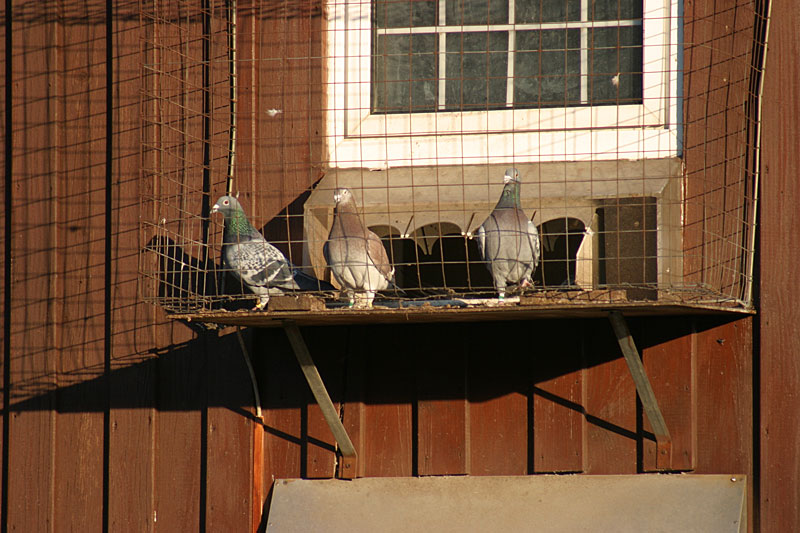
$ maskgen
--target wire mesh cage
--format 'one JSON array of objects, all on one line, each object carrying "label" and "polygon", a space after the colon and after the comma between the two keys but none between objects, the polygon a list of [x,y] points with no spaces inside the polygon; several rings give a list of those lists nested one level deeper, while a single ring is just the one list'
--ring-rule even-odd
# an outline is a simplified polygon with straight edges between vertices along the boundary
[{"label": "wire mesh cage", "polygon": [[751,310],[758,177],[758,108],[767,21],[758,3],[738,0],[735,9],[689,8],[674,0],[548,1],[453,0],[187,1],[162,3],[142,1],[142,226],[141,277],[143,297],[173,313],[200,313],[223,309],[275,310],[276,294],[311,295],[327,311],[350,307],[384,308],[432,305],[443,308],[602,305],[701,305],[730,310]]}]

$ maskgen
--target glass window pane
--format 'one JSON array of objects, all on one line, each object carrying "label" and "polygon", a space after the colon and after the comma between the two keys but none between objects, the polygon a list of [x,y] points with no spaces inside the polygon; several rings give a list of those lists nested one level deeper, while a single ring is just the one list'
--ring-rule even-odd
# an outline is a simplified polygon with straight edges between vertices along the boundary
[{"label": "glass window pane", "polygon": [[489,24],[503,24],[508,23],[508,0],[446,0],[446,26]]},{"label": "glass window pane", "polygon": [[448,34],[446,44],[446,109],[451,110],[489,109],[505,107],[506,102],[508,32],[469,32],[465,33]]},{"label": "glass window pane", "polygon": [[520,24],[529,23],[580,21],[580,0],[520,0],[515,3],[515,21]]},{"label": "glass window pane", "polygon": [[437,0],[375,0],[373,7],[373,19],[374,27],[381,28],[413,27],[432,26],[436,24]]},{"label": "glass window pane", "polygon": [[381,113],[419,112],[436,110],[438,87],[437,76],[436,36],[432,34],[415,34],[413,35],[378,35],[376,39],[376,48],[373,60],[372,111]]},{"label": "glass window pane", "polygon": [[642,103],[642,36],[643,30],[641,26],[634,27],[604,28],[591,29],[589,38],[590,46],[590,97],[592,105],[609,105]]},{"label": "glass window pane", "polygon": [[567,106],[580,104],[580,29],[566,30],[520,31],[516,34],[517,51],[515,55],[514,101],[517,108]]},{"label": "glass window pane", "polygon": [[641,19],[643,12],[643,2],[634,0],[593,0],[590,4],[590,19],[595,21],[608,20],[620,20]]}]

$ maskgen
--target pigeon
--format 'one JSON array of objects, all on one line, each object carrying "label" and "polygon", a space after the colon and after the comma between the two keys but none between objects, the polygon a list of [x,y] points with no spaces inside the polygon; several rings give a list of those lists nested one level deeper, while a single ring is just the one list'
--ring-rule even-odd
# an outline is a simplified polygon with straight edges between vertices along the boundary
[{"label": "pigeon", "polygon": [[334,191],[335,211],[333,224],[323,250],[325,258],[335,278],[348,295],[350,306],[371,308],[376,292],[395,286],[393,282],[394,272],[386,251],[379,237],[373,232],[366,228],[360,219],[356,209],[356,203],[351,192],[345,188],[339,188]]},{"label": "pigeon", "polygon": [[284,290],[336,290],[332,285],[306,274],[287,260],[283,253],[267,241],[249,221],[240,203],[233,196],[221,196],[211,210],[211,213],[221,212],[225,221],[223,236],[223,265],[245,286],[259,297],[255,310],[263,310],[267,304],[271,294],[282,294]]},{"label": "pigeon", "polygon": [[518,169],[510,168],[505,171],[503,191],[493,211],[478,229],[476,235],[479,252],[491,275],[500,300],[504,299],[507,284],[515,284],[522,288],[532,286],[531,278],[538,264],[540,256],[540,239],[535,225],[525,216],[520,203],[520,177]]}]

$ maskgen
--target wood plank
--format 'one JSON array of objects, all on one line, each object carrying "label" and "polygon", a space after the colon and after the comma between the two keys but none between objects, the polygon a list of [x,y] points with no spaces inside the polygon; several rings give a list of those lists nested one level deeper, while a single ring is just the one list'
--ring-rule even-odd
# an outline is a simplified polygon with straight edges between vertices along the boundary
[{"label": "wood plank", "polygon": [[[335,476],[337,465],[337,453],[338,445],[328,424],[325,420],[319,405],[312,399],[308,406],[306,454],[306,478],[330,478]],[[342,351],[346,346],[342,343],[331,343],[328,337],[329,333],[327,328],[302,328],[302,333],[336,410],[341,414],[341,400],[343,393],[344,369],[342,363],[346,354]]]},{"label": "wood plank", "polygon": [[[745,474],[752,480],[753,468],[753,416],[752,335],[753,319],[746,318],[734,321],[697,320],[695,327],[697,332],[695,336],[697,367],[697,464],[696,473],[714,473]],[[752,496],[753,491],[748,490],[748,511],[749,529],[753,527],[754,510]]]},{"label": "wood plank", "polygon": [[275,479],[295,478],[302,477],[305,472],[305,419],[307,415],[306,406],[313,400],[284,332],[280,329],[272,330],[259,329],[254,332],[253,351],[253,362],[261,387],[265,433],[263,441],[264,447],[264,487],[270,487]]},{"label": "wood plank", "polygon": [[[685,471],[694,469],[696,456],[697,421],[696,416],[696,390],[695,361],[696,353],[693,349],[693,333],[691,319],[679,318],[670,318],[657,321],[640,321],[640,328],[642,344],[639,348],[641,352],[644,366],[670,435],[672,455],[668,470]],[[642,463],[644,471],[657,471],[656,444],[652,437],[644,436],[642,440],[643,452]],[[643,417],[643,431],[653,433],[647,417]]]},{"label": "wood plank", "polygon": [[151,350],[160,347],[158,339],[169,338],[170,326],[157,326],[164,316],[153,307],[141,301],[138,283],[139,226],[141,181],[140,132],[140,41],[138,5],[118,4],[114,8],[113,49],[114,56],[113,121],[114,133],[112,159],[114,182],[112,203],[114,211],[111,229],[112,264],[111,275],[111,325],[113,334],[110,339],[111,373],[108,378],[109,385],[108,530],[113,531],[152,531],[155,526],[154,504],[156,372],[155,356]]},{"label": "wood plank", "polygon": [[386,354],[371,351],[366,354],[367,362],[364,397],[365,404],[362,459],[365,476],[374,477],[409,476],[418,474],[419,469],[417,455],[417,428],[418,424],[415,401],[416,397],[416,373],[418,369],[416,358],[411,355],[409,330],[405,328],[393,328],[381,325],[364,328],[364,337],[354,337],[351,343],[361,342],[368,346],[386,346]]},{"label": "wood plank", "polygon": [[586,410],[584,431],[585,439],[583,471],[590,474],[632,474],[637,472],[637,448],[638,442],[636,396],[635,386],[621,353],[610,324],[607,320],[587,322],[583,334],[585,369],[583,375],[583,404]]},{"label": "wood plank", "polygon": [[59,134],[57,147],[59,164],[54,195],[57,237],[54,244],[58,259],[56,268],[63,282],[58,288],[56,319],[59,325],[57,338],[59,385],[55,440],[55,523],[86,531],[99,531],[103,528],[104,454],[104,418],[103,409],[108,391],[104,380],[105,348],[105,225],[105,194],[106,150],[106,68],[106,27],[103,23],[106,4],[96,0],[79,5],[62,19],[57,34],[59,80],[57,97],[52,102],[57,108]]},{"label": "wood plank", "polygon": [[686,100],[684,121],[686,125],[685,150],[686,177],[684,239],[684,260],[685,282],[701,283],[725,296],[742,298],[745,281],[741,273],[742,246],[745,214],[753,212],[750,200],[745,195],[752,186],[752,176],[747,174],[746,161],[751,144],[752,117],[742,112],[750,89],[749,73],[754,21],[752,2],[736,0],[725,0],[712,3],[687,3],[684,15],[685,55],[684,85]]},{"label": "wood plank", "polygon": [[[366,379],[367,360],[369,356],[363,343],[348,342],[348,350],[346,362],[344,389],[342,398],[343,406],[343,424],[355,447],[358,458],[355,467],[342,464],[339,469],[339,477],[350,479],[364,476],[366,460],[365,454],[366,414],[367,409],[365,403]],[[367,328],[362,326],[356,326],[348,329],[348,334],[351,338],[362,339],[366,334]]]},{"label": "wood plank", "polygon": [[[6,253],[6,246],[10,244],[10,232],[11,219],[10,198],[6,198],[12,189],[11,177],[13,173],[12,162],[13,158],[6,156],[11,150],[12,131],[11,120],[11,94],[13,90],[10,77],[6,79],[6,69],[12,65],[11,47],[6,45],[6,37],[11,37],[11,33],[6,31],[6,23],[0,26],[0,47],[4,63],[0,76],[0,84],[3,88],[0,100],[3,112],[3,123],[0,129],[3,151],[0,157],[4,174],[0,182],[0,194],[2,198],[4,210],[0,232],[0,273],[3,281],[0,285],[0,315],[3,321],[3,333],[0,337],[0,347],[2,355],[0,361],[0,376],[3,380],[4,391],[0,396],[0,440],[0,457],[6,457],[9,422],[6,400],[6,396],[9,392],[6,383],[10,368],[10,346],[9,342],[10,324],[10,308],[5,300],[10,296],[11,255]],[[0,502],[5,502],[7,477],[4,473],[0,481]],[[9,15],[5,2],[0,8],[0,18],[5,21]],[[6,517],[0,516],[0,525],[5,523]],[[2,514],[2,507],[0,503],[0,514]]]},{"label": "wood plank", "polygon": [[[207,471],[206,425],[207,421],[207,357],[206,344],[201,340],[191,341],[192,335],[185,326],[176,324],[171,341],[178,341],[158,358],[156,388],[158,412],[155,420],[154,495],[154,520],[157,524],[157,528],[172,531],[183,529],[199,529],[202,522],[201,514],[205,513],[202,500],[206,489],[203,473]],[[175,495],[176,482],[181,488],[180,498]]]},{"label": "wood plank", "polygon": [[580,472],[583,468],[584,419],[583,394],[583,362],[581,337],[575,334],[575,328],[582,330],[582,322],[568,324],[550,322],[536,327],[532,336],[530,349],[533,367],[532,379],[534,386],[532,393],[533,435],[532,462],[533,472]]},{"label": "wood plank", "polygon": [[800,49],[796,28],[800,25],[800,4],[790,0],[777,0],[772,3],[772,12],[763,99],[761,158],[762,179],[760,215],[760,318],[757,323],[758,333],[760,424],[758,428],[761,454],[759,459],[760,477],[760,495],[757,505],[760,516],[759,529],[765,533],[800,530],[800,420],[794,415],[800,408],[800,361],[797,357],[797,348],[800,344],[800,311],[796,303],[800,300],[800,289],[795,281],[796,265],[800,259],[792,230],[800,200],[800,189],[797,178],[800,174],[800,154],[796,141],[800,136],[800,66],[797,61]]},{"label": "wood plank", "polygon": [[57,68],[55,6],[38,6],[40,17],[23,16],[31,5],[15,1],[12,5],[13,75],[14,90],[12,103],[13,137],[13,164],[11,214],[14,225],[11,240],[11,274],[10,329],[7,333],[10,351],[10,381],[11,415],[9,419],[7,509],[5,521],[10,531],[52,531],[54,526],[55,394],[56,380],[55,349],[57,333],[53,305],[57,300],[54,201],[55,174],[58,169],[57,151],[46,148],[58,145],[56,108],[51,105],[57,94]]},{"label": "wood plank", "polygon": [[[302,264],[302,204],[295,206],[290,205],[320,177],[323,138],[322,91],[323,60],[322,55],[322,13],[319,4],[306,0],[278,6],[260,4],[244,10],[241,18],[240,47],[244,57],[256,59],[249,62],[241,61],[241,89],[239,103],[241,156],[238,160],[237,188],[247,195],[256,216],[253,222],[259,229],[265,226],[265,235],[296,264]],[[280,113],[267,114],[270,108]]]},{"label": "wood plank", "polygon": [[207,373],[208,385],[207,470],[206,530],[211,531],[221,531],[225,530],[246,531],[251,530],[252,470],[253,466],[252,437],[254,422],[253,396],[249,374],[235,333],[231,332],[226,335],[209,340],[208,369]]},{"label": "wood plank", "polygon": [[469,406],[466,400],[466,378],[467,348],[460,325],[437,326],[421,325],[415,328],[411,337],[425,340],[424,351],[417,351],[417,359],[418,459],[419,475],[453,475],[470,473]]},{"label": "wood plank", "polygon": [[[146,28],[145,63],[152,66],[143,82],[148,94],[160,98],[157,105],[148,95],[144,101],[145,117],[158,125],[149,126],[145,138],[161,143],[157,151],[144,146],[143,161],[144,174],[149,180],[141,185],[145,201],[143,208],[154,214],[150,220],[166,220],[163,229],[167,236],[177,235],[176,242],[187,254],[203,259],[206,251],[198,244],[203,242],[204,224],[192,216],[202,212],[202,205],[209,200],[203,197],[203,188],[210,185],[213,178],[219,181],[219,157],[214,158],[215,138],[210,138],[207,170],[203,170],[205,152],[203,142],[205,111],[203,107],[203,29],[199,5],[181,4],[176,12],[169,12],[170,6],[152,6],[161,15],[172,18],[169,23]],[[163,350],[157,361],[155,434],[153,476],[153,520],[159,530],[200,529],[206,525],[208,503],[207,482],[208,469],[207,344],[184,325],[180,324],[168,329],[156,326],[154,347]],[[183,203],[169,204],[161,200],[179,196]],[[211,41],[209,60],[216,51],[218,37]],[[185,489],[175,498],[176,479]],[[184,95],[180,98],[163,98],[167,95]],[[153,236],[146,233],[144,245]],[[208,183],[203,182],[208,173]]]},{"label": "wood plank", "polygon": [[528,471],[529,429],[530,360],[533,356],[530,348],[511,349],[515,340],[519,339],[522,345],[528,344],[532,347],[536,345],[536,338],[525,323],[501,323],[496,326],[482,324],[472,329],[462,326],[453,337],[459,339],[460,349],[468,354],[467,367],[468,420],[469,461],[469,473],[473,475],[525,475]]}]

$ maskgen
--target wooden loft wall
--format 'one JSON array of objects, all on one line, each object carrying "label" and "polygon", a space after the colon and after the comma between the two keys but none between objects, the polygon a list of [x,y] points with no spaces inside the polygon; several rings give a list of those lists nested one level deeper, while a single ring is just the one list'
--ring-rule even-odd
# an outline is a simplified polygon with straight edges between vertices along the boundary
[{"label": "wooden loft wall", "polygon": [[47,531],[64,528],[86,531],[124,531],[247,530],[254,519],[251,502],[252,438],[246,370],[232,335],[199,335],[183,325],[166,320],[161,311],[141,301],[138,290],[140,192],[140,93],[141,85],[139,1],[13,2],[2,18],[11,22],[11,47],[3,50],[11,75],[11,100],[4,99],[6,122],[4,190],[6,198],[4,241],[4,382],[2,531]]},{"label": "wooden loft wall", "polygon": [[800,285],[795,281],[799,258],[794,229],[800,203],[800,70],[800,41],[797,30],[800,20],[800,4],[792,0],[774,0],[772,7],[763,99],[761,180],[759,277],[760,283],[757,349],[760,421],[756,438],[760,452],[759,465],[760,474],[759,513],[761,532],[800,530],[800,421],[796,415],[800,402],[800,320],[797,304],[800,299]]},{"label": "wooden loft wall", "polygon": [[[4,223],[2,233],[3,388],[1,529],[44,532],[59,528],[117,531],[247,530],[257,526],[272,477],[331,477],[336,473],[332,441],[280,330],[244,334],[257,363],[264,405],[264,426],[255,422],[247,374],[233,331],[202,332],[168,320],[160,310],[141,302],[138,292],[141,82],[138,1],[113,2],[108,32],[108,2],[12,2],[3,6],[4,55],[10,78],[4,72]],[[542,472],[633,473],[652,470],[654,445],[623,361],[605,320],[434,326],[305,328],[303,332],[359,449],[362,475],[521,474]],[[748,473],[751,521],[765,531],[798,529],[797,436],[796,410],[800,378],[794,356],[800,343],[791,305],[798,290],[791,278],[792,215],[798,194],[797,113],[791,112],[800,95],[796,62],[800,13],[792,1],[780,0],[773,5],[773,30],[765,90],[761,286],[760,318],[658,318],[633,320],[630,325],[675,440],[674,469],[706,473]],[[282,94],[287,129],[277,136],[270,121],[256,126],[257,135],[297,177],[275,195],[288,201],[316,175],[283,144],[307,118],[292,122],[296,96],[288,79],[258,80],[264,94]],[[293,28],[272,37],[308,43],[316,25],[284,2],[258,25],[266,29]],[[267,106],[267,96],[256,96],[257,105]],[[239,27],[252,24],[243,12]]]}]

